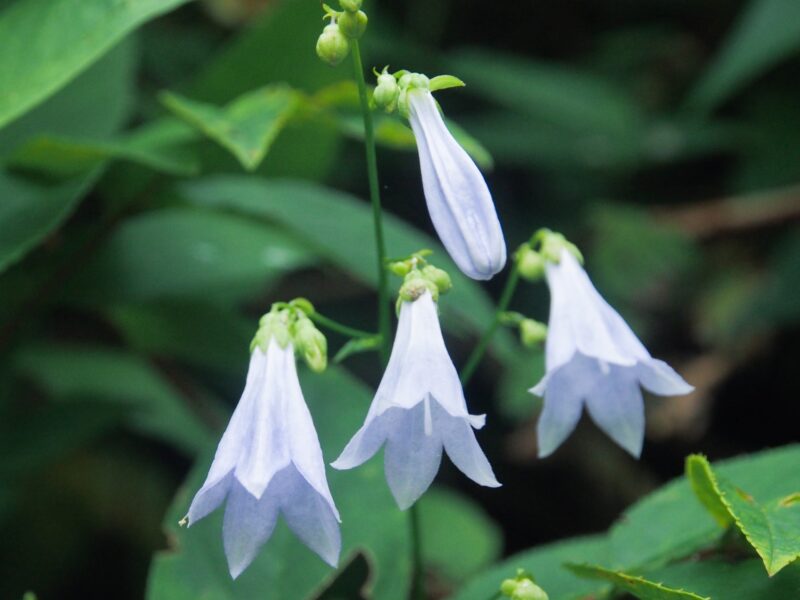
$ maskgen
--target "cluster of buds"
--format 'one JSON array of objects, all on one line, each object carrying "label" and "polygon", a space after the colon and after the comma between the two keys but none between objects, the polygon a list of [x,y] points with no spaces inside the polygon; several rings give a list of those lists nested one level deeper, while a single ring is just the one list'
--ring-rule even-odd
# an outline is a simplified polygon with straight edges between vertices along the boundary
[{"label": "cluster of buds", "polygon": [[451,75],[441,75],[430,78],[423,74],[401,70],[392,74],[388,72],[387,66],[381,72],[373,71],[377,79],[377,83],[373,97],[375,105],[388,113],[392,113],[397,109],[403,117],[408,118],[410,114],[409,99],[409,93],[414,90],[419,90],[425,92],[432,92],[452,88],[465,86],[463,81]]},{"label": "cluster of buds", "polygon": [[332,66],[338,66],[349,54],[351,40],[357,40],[364,34],[368,21],[367,15],[361,10],[362,0],[340,0],[341,11],[336,11],[326,4],[322,4],[325,11],[324,19],[330,19],[330,23],[325,27],[317,42],[316,49],[318,55],[323,61]]},{"label": "cluster of buds", "polygon": [[501,584],[500,591],[503,596],[516,600],[548,600],[548,596],[546,592],[536,584],[533,576],[526,572],[522,569],[518,569],[516,577],[504,580]]},{"label": "cluster of buds", "polygon": [[284,349],[291,343],[298,354],[302,356],[309,367],[316,372],[323,372],[327,365],[327,341],[323,333],[318,329],[310,318],[314,311],[313,305],[307,300],[303,298],[298,298],[288,303],[282,302],[274,303],[269,313],[265,314],[260,320],[258,329],[251,343],[251,353],[257,346],[265,351],[271,339],[275,340]]},{"label": "cluster of buds", "polygon": [[398,294],[398,313],[402,302],[412,302],[416,300],[426,292],[430,292],[434,302],[438,301],[440,295],[449,291],[452,287],[452,282],[449,274],[445,271],[427,263],[425,256],[431,254],[431,250],[422,250],[406,258],[390,262],[388,268],[394,274],[405,278]]},{"label": "cluster of buds", "polygon": [[523,243],[518,249],[515,255],[516,267],[523,278],[529,281],[539,281],[545,276],[547,262],[556,264],[560,262],[563,249],[571,254],[582,264],[583,258],[577,246],[567,240],[562,234],[544,228],[537,231],[528,242]]}]

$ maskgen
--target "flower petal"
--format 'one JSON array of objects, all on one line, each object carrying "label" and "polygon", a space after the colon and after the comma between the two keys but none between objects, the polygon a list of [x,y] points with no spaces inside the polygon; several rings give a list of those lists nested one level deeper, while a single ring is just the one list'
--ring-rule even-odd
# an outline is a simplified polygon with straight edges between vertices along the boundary
[{"label": "flower petal", "polygon": [[330,466],[340,470],[350,469],[359,466],[371,458],[380,448],[386,439],[386,428],[403,409],[399,408],[393,408],[373,419],[369,418],[353,437],[336,460]]},{"label": "flower petal", "polygon": [[640,456],[644,438],[644,425],[645,421],[644,406],[641,391],[636,376],[635,368],[611,365],[609,374],[603,377],[589,394],[586,402],[589,413],[597,425],[622,447],[636,458]]},{"label": "flower petal", "polygon": [[569,363],[551,374],[532,391],[541,392],[540,386],[544,383],[544,406],[537,423],[538,456],[543,458],[553,453],[574,430],[580,418],[586,390],[591,384],[594,375],[582,356],[579,355]]},{"label": "flower petal", "polygon": [[277,520],[278,510],[278,503],[273,495],[266,491],[259,500],[251,494],[241,484],[234,480],[229,494],[223,521],[223,542],[231,576],[235,579],[250,565],[261,547],[272,534]]},{"label": "flower petal", "polygon": [[483,177],[474,162],[448,131],[432,95],[426,90],[415,90],[409,93],[410,112],[409,119],[417,141],[424,190],[431,219],[442,242],[460,269],[472,279],[488,280],[505,266],[506,249],[502,231],[490,192]]},{"label": "flower petal", "polygon": [[276,486],[275,493],[280,495],[281,512],[292,531],[311,549],[333,568],[337,567],[341,546],[341,540],[338,515],[327,497],[317,492],[300,472],[290,466],[285,469],[269,488],[272,494],[272,485]]},{"label": "flower petal", "polygon": [[689,384],[675,371],[666,363],[657,359],[651,359],[648,361],[637,365],[637,374],[639,382],[645,389],[654,394],[662,396],[670,396],[687,394],[693,391],[694,387]]},{"label": "flower petal", "polygon": [[229,472],[226,476],[210,485],[206,484],[196,494],[190,506],[187,516],[187,524],[189,527],[215,510],[223,503],[229,492],[232,483],[234,479],[232,473]]},{"label": "flower petal", "polygon": [[440,431],[441,438],[448,456],[455,466],[468,477],[480,485],[491,487],[499,487],[502,485],[497,481],[490,464],[477,441],[471,425],[469,419],[461,417],[453,417],[440,407],[437,402],[433,402],[433,409],[434,429]]},{"label": "flower petal", "polygon": [[427,435],[425,429],[425,405],[431,400],[427,399],[412,409],[402,410],[400,417],[391,429],[385,448],[385,471],[389,486],[397,503],[401,510],[407,509],[428,489],[438,471],[441,461],[442,443],[435,429]]}]

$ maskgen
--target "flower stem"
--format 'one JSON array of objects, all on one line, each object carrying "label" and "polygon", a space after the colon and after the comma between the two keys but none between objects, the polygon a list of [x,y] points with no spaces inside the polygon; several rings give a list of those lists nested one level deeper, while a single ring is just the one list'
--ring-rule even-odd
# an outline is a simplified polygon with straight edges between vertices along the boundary
[{"label": "flower stem", "polygon": [[409,510],[409,514],[411,527],[412,567],[411,596],[412,600],[424,600],[425,597],[423,575],[424,575],[421,550],[422,546],[420,536],[420,529],[418,504],[414,503]]},{"label": "flower stem", "polygon": [[519,281],[519,272],[515,263],[514,264],[504,287],[493,319],[468,358],[460,376],[461,380],[462,386],[466,386],[472,377],[490,342],[501,321],[501,315],[505,313]]},{"label": "flower stem", "polygon": [[386,248],[383,229],[380,193],[376,154],[376,147],[373,120],[368,98],[359,44],[357,40],[350,40],[351,46],[355,78],[357,84],[364,126],[367,166],[370,195],[373,212],[375,242],[377,251],[378,273],[378,294],[379,300],[378,315],[379,331],[381,336],[380,357],[385,365],[388,361],[389,352],[390,306],[388,292],[388,281],[386,267]]},{"label": "flower stem", "polygon": [[310,315],[310,317],[314,322],[330,330],[352,338],[370,338],[375,336],[376,334],[350,327],[324,316],[316,312]]}]

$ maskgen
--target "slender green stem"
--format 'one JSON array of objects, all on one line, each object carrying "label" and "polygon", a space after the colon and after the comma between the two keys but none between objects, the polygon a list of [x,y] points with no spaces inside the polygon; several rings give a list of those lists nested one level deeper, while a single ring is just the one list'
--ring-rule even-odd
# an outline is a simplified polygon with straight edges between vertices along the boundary
[{"label": "slender green stem", "polygon": [[461,382],[463,386],[467,385],[474,373],[500,323],[501,315],[505,313],[519,281],[519,272],[515,264],[513,266],[501,295],[494,318],[484,333],[468,358],[461,372]]},{"label": "slender green stem", "polygon": [[355,338],[370,338],[375,336],[376,334],[347,326],[315,312],[310,317],[314,322],[328,329],[348,337]]},{"label": "slender green stem", "polygon": [[383,229],[380,193],[377,164],[375,136],[372,115],[368,100],[366,83],[358,40],[351,40],[351,46],[355,76],[357,85],[364,124],[366,153],[369,187],[373,213],[374,231],[377,254],[379,307],[378,312],[379,331],[381,335],[381,359],[384,364],[388,363],[390,336],[390,309],[388,283],[386,267],[386,248]]},{"label": "slender green stem", "polygon": [[411,526],[412,566],[411,597],[414,600],[424,600],[425,597],[423,575],[423,563],[421,551],[422,547],[420,536],[420,529],[418,505],[414,503],[409,510],[409,515]]}]

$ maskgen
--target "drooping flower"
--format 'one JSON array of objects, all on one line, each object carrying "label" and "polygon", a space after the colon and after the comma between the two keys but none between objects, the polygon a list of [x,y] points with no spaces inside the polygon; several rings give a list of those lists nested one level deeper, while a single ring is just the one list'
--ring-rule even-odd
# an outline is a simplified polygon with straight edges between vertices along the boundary
[{"label": "drooping flower", "polygon": [[298,537],[327,563],[336,567],[340,550],[339,515],[328,488],[323,458],[315,429],[301,390],[296,370],[294,345],[280,316],[270,313],[254,341],[245,389],[221,440],[205,482],[192,501],[186,520],[190,526],[225,503],[223,542],[231,576],[237,578],[253,560],[260,548],[270,538],[280,514]]},{"label": "drooping flower", "polygon": [[443,448],[457,468],[478,484],[491,487],[499,486],[489,463],[477,442],[473,430],[484,426],[485,416],[468,414],[463,391],[455,368],[446,350],[439,323],[436,303],[429,289],[420,288],[418,298],[401,303],[398,330],[388,365],[362,427],[354,436],[332,466],[338,469],[349,469],[359,466],[370,458],[385,444],[384,462],[387,481],[397,503],[402,510],[410,507],[429,487],[439,469]]},{"label": "drooping flower", "polygon": [[[502,230],[489,189],[478,167],[452,135],[445,124],[430,90],[426,86],[412,87],[406,91],[402,104],[408,112],[408,117],[416,139],[425,196],[431,220],[443,244],[460,270],[473,279],[487,280],[503,269],[506,261],[506,246]],[[401,79],[401,88],[405,82]]]},{"label": "drooping flower", "polygon": [[665,362],[653,358],[619,314],[601,297],[578,261],[568,249],[561,248],[556,261],[549,261],[546,267],[546,276],[551,295],[549,327],[546,345],[546,375],[530,392],[544,397],[544,408],[539,418],[537,429],[540,458],[551,454],[572,432],[580,418],[584,404],[595,423],[617,443],[636,458],[640,455],[644,437],[644,406],[641,387],[656,395],[669,396],[689,393],[693,388]]}]

